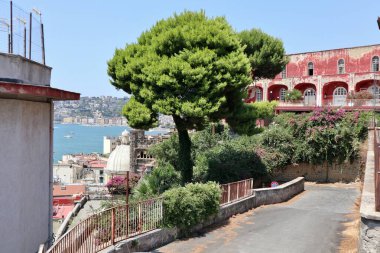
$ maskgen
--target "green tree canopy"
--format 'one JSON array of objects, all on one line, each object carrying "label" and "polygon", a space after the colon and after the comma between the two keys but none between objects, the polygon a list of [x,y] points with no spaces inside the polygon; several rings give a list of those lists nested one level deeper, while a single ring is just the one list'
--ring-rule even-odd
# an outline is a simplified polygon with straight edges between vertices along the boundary
[{"label": "green tree canopy", "polygon": [[153,126],[157,119],[158,113],[172,115],[178,131],[180,145],[179,150],[181,171],[183,180],[187,182],[192,179],[192,165],[190,151],[191,142],[187,130],[203,128],[206,122],[231,116],[237,106],[242,104],[242,91],[250,81],[249,75],[250,67],[248,59],[238,37],[226,20],[222,17],[208,18],[204,12],[192,12],[186,11],[180,14],[159,22],[139,37],[137,43],[129,44],[123,49],[117,49],[114,56],[108,63],[108,73],[114,86],[132,94],[132,98],[126,105],[123,112],[132,127],[146,129]]},{"label": "green tree canopy", "polygon": [[[159,21],[149,30],[142,33],[136,43],[129,44],[123,49],[117,49],[114,56],[108,63],[108,73],[111,78],[111,84],[133,96],[123,109],[123,113],[127,118],[130,126],[142,129],[148,129],[157,123],[158,114],[172,115],[178,132],[179,142],[179,165],[183,182],[191,182],[192,176],[191,141],[188,134],[188,129],[201,129],[208,123],[224,118],[234,127],[244,131],[240,124],[249,123],[251,127],[255,121],[254,115],[249,116],[252,109],[243,104],[243,90],[252,80],[250,76],[251,68],[255,65],[255,73],[267,73],[278,70],[268,63],[253,65],[253,59],[260,63],[260,57],[271,57],[272,64],[277,64],[276,59],[282,55],[283,51],[274,52],[281,44],[272,45],[273,41],[263,35],[259,43],[247,52],[247,46],[243,45],[239,37],[223,17],[208,18],[203,11],[197,12],[186,11],[167,19]],[[254,50],[262,52],[257,57]],[[263,63],[268,59],[261,59]],[[275,56],[269,55],[275,52]],[[270,68],[265,70],[259,68]]]},{"label": "green tree canopy", "polygon": [[239,36],[243,44],[246,46],[244,52],[248,55],[251,66],[251,75],[253,79],[266,78],[273,78],[282,71],[288,62],[283,45],[282,41],[263,32],[259,29],[253,29],[249,30],[245,30],[239,33]]}]

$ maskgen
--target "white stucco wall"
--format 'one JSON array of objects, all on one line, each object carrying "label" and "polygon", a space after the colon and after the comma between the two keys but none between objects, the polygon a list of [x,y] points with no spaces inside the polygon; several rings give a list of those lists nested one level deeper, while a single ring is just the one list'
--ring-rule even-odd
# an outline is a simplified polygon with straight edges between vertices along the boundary
[{"label": "white stucco wall", "polygon": [[76,182],[76,178],[75,169],[73,168],[68,164],[56,164],[54,165],[53,166],[53,176],[54,178],[58,178],[60,179],[60,183],[67,184],[71,184],[75,182]]},{"label": "white stucco wall", "polygon": [[49,236],[50,217],[49,210],[50,204],[49,169],[50,156],[49,152],[50,146],[50,103],[45,103],[6,99],[0,99],[0,197],[0,252],[25,253],[36,252],[40,244],[45,242]]}]

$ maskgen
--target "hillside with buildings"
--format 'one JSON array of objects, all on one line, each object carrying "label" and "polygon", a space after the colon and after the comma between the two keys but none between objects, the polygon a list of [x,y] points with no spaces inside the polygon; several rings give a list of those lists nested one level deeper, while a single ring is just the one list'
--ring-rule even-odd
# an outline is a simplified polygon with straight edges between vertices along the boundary
[{"label": "hillside with buildings", "polygon": [[121,98],[109,96],[102,96],[98,97],[81,97],[81,99],[77,101],[59,101],[54,104],[54,119],[56,123],[60,123],[89,124],[97,124],[126,125],[127,121],[121,114],[122,109],[124,105],[129,99],[128,97]]}]

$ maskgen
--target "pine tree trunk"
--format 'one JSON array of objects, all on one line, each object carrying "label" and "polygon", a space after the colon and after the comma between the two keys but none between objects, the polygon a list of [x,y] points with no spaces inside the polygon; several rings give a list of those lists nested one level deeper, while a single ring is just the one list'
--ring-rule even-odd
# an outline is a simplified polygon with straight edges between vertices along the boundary
[{"label": "pine tree trunk", "polygon": [[184,184],[192,181],[193,173],[193,164],[191,156],[191,140],[188,133],[186,126],[182,119],[178,116],[173,115],[174,122],[175,122],[178,133],[179,139],[179,152],[178,163],[181,174],[182,179],[182,183]]}]

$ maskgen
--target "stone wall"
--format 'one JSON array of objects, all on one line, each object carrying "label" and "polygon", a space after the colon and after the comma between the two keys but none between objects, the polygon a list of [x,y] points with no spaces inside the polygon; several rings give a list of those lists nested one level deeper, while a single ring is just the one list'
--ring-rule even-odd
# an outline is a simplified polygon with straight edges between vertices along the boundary
[{"label": "stone wall", "polygon": [[[304,190],[304,178],[300,177],[275,188],[270,188],[254,189],[253,195],[244,199],[222,206],[217,215],[198,225],[191,229],[192,233],[198,231],[210,225],[224,221],[236,214],[243,213],[253,208],[263,205],[278,203],[286,201]],[[103,253],[115,253],[143,251],[149,251],[167,244],[177,239],[180,234],[179,230],[175,228],[170,229],[164,228],[163,229],[159,229],[134,237],[119,243],[100,252]]]},{"label": "stone wall", "polygon": [[359,252],[364,253],[380,253],[380,212],[375,212],[374,177],[374,145],[373,140],[374,136],[374,131],[370,130],[368,138],[368,146],[367,159],[365,171],[361,201],[360,211],[361,219],[360,229],[359,248]]},{"label": "stone wall", "polygon": [[275,170],[273,175],[274,175],[275,180],[282,181],[287,181],[292,178],[300,176],[304,177],[306,181],[327,182],[353,182],[359,180],[364,170],[365,164],[360,158],[352,163],[347,162],[347,163],[329,165],[325,164],[321,165],[316,165],[304,163],[300,164],[292,165],[287,166],[286,168]]},{"label": "stone wall", "polygon": [[365,253],[376,253],[380,252],[380,222],[379,220],[375,220],[367,219],[362,217],[361,219],[360,234],[360,252]]}]

